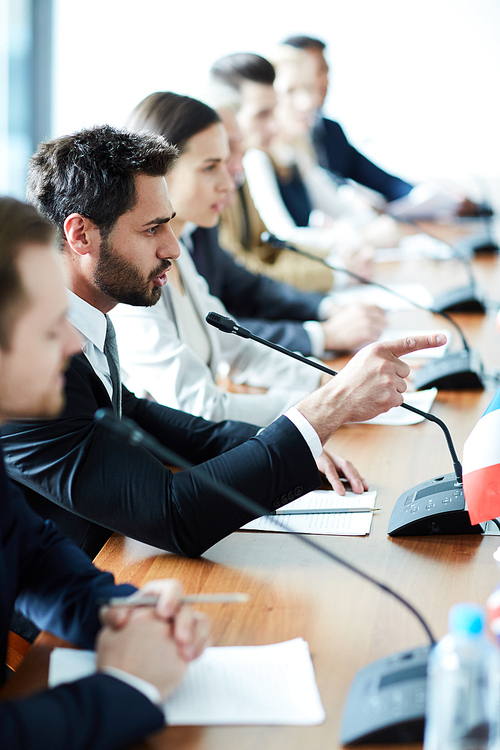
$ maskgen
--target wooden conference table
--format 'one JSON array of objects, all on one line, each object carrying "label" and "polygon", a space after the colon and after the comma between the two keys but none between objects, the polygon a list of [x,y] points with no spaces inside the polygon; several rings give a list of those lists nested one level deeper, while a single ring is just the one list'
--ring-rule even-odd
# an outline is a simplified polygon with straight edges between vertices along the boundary
[{"label": "wooden conference table", "polygon": [[[320,750],[338,748],[342,708],[351,682],[360,668],[391,653],[427,643],[425,633],[409,612],[391,598],[348,571],[323,558],[287,534],[237,532],[215,545],[200,560],[183,559],[114,534],[96,558],[97,566],[114,572],[118,582],[129,581],[139,586],[150,578],[179,577],[188,592],[244,591],[252,594],[249,604],[221,604],[206,606],[213,622],[213,645],[260,645],[301,636],[308,641],[327,718],[323,725],[312,727],[197,727],[167,728],[142,744],[141,748],[188,750],[261,750]],[[382,510],[374,515],[371,533],[366,537],[316,537],[322,544],[396,588],[424,615],[437,638],[445,633],[449,607],[460,600],[484,602],[500,578],[492,554],[500,542],[500,537],[454,536],[388,538],[386,531],[391,509],[400,493],[421,481],[453,470],[444,437],[438,426],[425,422],[411,426],[397,427],[358,425],[342,427],[332,440],[336,451],[354,461],[377,494],[377,505]],[[441,392],[431,410],[448,424],[460,457],[464,441],[489,401],[493,392]],[[422,262],[386,265],[376,273],[379,280],[424,280],[433,291],[466,282],[465,274],[457,263]],[[493,313],[486,315],[455,315],[472,343],[481,351],[486,370],[500,370],[500,340]],[[46,679],[48,649],[55,639],[45,634],[29,653],[17,674],[10,681],[8,693],[17,694],[40,688]],[[487,288],[491,299],[500,299],[500,265],[496,258],[475,261],[476,278]],[[390,321],[392,325],[442,328],[443,320],[422,311],[403,311]]]}]

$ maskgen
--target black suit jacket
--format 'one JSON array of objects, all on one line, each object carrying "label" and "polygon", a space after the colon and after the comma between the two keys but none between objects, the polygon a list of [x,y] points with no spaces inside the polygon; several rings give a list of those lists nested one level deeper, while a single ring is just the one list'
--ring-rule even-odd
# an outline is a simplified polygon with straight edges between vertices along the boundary
[{"label": "black suit jacket", "polygon": [[235,261],[232,255],[219,246],[217,228],[209,229],[198,227],[191,236],[193,246],[191,254],[198,271],[206,280],[211,294],[221,300],[231,315],[237,318],[239,323],[257,335],[308,356],[312,354],[310,338],[302,325],[303,321],[318,320],[318,308],[325,295],[312,292],[303,292],[288,284],[282,283],[263,275],[252,273]]},{"label": "black suit jacket", "polygon": [[113,530],[161,548],[187,556],[198,556],[215,543],[250,520],[252,516],[204,485],[201,476],[204,472],[234,487],[271,510],[320,485],[319,475],[310,452],[298,429],[284,416],[257,435],[259,427],[234,421],[215,423],[136,397],[123,386],[123,413],[172,450],[198,465],[191,470],[173,474],[144,448],[127,444],[93,419],[96,409],[112,407],[107,391],[82,353],[74,358],[66,375],[66,407],[61,417],[50,421],[22,421],[5,425],[2,438],[8,475],[31,491],[28,500],[40,514],[55,520],[61,530],[93,556]]},{"label": "black suit jacket", "polygon": [[313,131],[313,140],[319,164],[341,178],[350,179],[382,194],[389,201],[395,200],[408,194],[413,186],[401,179],[384,171],[364,156],[349,143],[341,127],[338,123],[325,118],[318,118],[317,122]]},{"label": "black suit jacket", "polygon": [[[115,586],[112,576],[94,568],[84,553],[58,534],[51,522],[45,522],[28,507],[20,491],[7,479],[0,449],[0,658],[5,662],[8,629],[14,606],[44,628],[82,647],[92,648],[99,627],[97,614],[99,599],[131,594],[135,589],[130,585]],[[139,692],[113,677],[101,674],[41,693],[31,698],[0,704],[0,747],[10,750],[39,750],[46,747],[52,750],[111,750],[122,747],[163,726],[163,714]]]}]

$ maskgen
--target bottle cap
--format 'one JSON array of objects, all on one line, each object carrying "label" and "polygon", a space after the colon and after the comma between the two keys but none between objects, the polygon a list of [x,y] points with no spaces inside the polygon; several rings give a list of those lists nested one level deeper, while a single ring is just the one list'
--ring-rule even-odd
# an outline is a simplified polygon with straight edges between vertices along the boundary
[{"label": "bottle cap", "polygon": [[454,633],[458,633],[466,635],[475,636],[480,635],[483,631],[485,624],[485,615],[484,611],[479,605],[471,603],[461,603],[453,606],[450,610],[448,621],[450,631]]}]

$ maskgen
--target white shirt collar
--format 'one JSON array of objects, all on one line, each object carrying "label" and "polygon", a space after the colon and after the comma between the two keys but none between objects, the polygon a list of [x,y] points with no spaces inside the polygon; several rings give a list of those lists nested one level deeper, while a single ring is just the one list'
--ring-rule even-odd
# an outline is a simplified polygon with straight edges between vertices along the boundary
[{"label": "white shirt collar", "polygon": [[83,335],[86,340],[90,342],[103,353],[106,334],[107,324],[105,315],[100,311],[69,290],[70,306],[67,317],[70,323]]}]

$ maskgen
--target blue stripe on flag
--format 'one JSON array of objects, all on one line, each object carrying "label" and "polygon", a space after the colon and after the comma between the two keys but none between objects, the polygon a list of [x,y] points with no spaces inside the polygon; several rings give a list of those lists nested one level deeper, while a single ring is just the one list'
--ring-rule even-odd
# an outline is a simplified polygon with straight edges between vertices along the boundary
[{"label": "blue stripe on flag", "polygon": [[500,387],[496,392],[484,413],[483,416],[489,413],[498,409],[500,409]]}]

